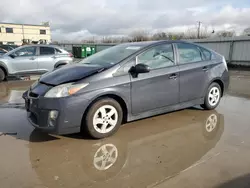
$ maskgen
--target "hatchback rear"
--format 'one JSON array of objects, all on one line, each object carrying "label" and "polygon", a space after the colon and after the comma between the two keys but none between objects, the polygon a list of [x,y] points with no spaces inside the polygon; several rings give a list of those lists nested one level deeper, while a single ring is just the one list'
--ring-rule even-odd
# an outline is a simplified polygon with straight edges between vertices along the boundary
[{"label": "hatchback rear", "polygon": [[28,112],[28,118],[32,125],[39,129],[52,133],[63,134],[76,133],[84,130],[94,138],[103,138],[114,134],[119,128],[122,123],[148,117],[197,105],[201,105],[203,108],[208,110],[216,108],[228,88],[229,80],[228,70],[224,57],[218,54],[213,51],[198,45],[181,41],[162,41],[158,42],[148,42],[121,44],[102,51],[91,56],[74,65],[68,65],[50,72],[40,78],[23,96],[26,102],[26,108]]}]

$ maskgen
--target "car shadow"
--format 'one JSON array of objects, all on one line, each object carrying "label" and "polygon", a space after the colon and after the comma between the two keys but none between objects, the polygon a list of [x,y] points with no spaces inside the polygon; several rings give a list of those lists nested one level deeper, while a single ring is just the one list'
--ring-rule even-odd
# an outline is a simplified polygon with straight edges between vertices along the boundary
[{"label": "car shadow", "polygon": [[43,132],[39,130],[35,129],[31,132],[29,139],[26,141],[33,142],[45,142],[58,140],[61,139],[57,137]]},{"label": "car shadow", "polygon": [[78,140],[93,140],[93,138],[88,135],[88,134],[84,132],[85,133],[77,133],[65,135],[59,136],[46,133],[36,129],[34,129],[31,133],[29,138],[28,141],[33,142],[45,142],[58,140],[62,138],[68,138]]},{"label": "car shadow", "polygon": [[218,188],[246,188],[250,187],[250,174],[246,174],[246,175],[241,176],[232,180],[228,181],[217,186],[215,187]]},{"label": "car shadow", "polygon": [[93,138],[88,135],[88,134],[84,132],[85,133],[78,133],[66,135],[63,135],[63,137],[74,139],[83,140],[93,140]]},{"label": "car shadow", "polygon": [[203,111],[205,110],[201,107],[199,106],[196,106],[187,108],[189,110],[197,110],[195,111],[199,110],[197,111]]}]

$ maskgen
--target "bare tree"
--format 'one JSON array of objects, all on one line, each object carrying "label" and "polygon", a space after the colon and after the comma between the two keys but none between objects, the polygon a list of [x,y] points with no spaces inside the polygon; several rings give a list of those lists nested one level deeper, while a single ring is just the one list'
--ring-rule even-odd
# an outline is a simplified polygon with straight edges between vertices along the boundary
[{"label": "bare tree", "polygon": [[[188,28],[183,34],[183,38],[186,39],[198,39],[198,35],[197,30],[196,28]],[[208,38],[210,36],[207,30],[207,27],[203,27],[199,29],[199,39]]]},{"label": "bare tree", "polygon": [[126,42],[130,42],[130,41],[129,37],[122,37],[120,41],[122,43]]},{"label": "bare tree", "polygon": [[160,32],[153,34],[154,35],[150,38],[153,40],[164,40],[168,39],[168,37],[167,33],[163,32]]},{"label": "bare tree", "polygon": [[137,30],[139,31],[135,31],[130,34],[131,38],[132,41],[135,42],[145,41],[149,40],[149,36],[147,32],[142,30]]},{"label": "bare tree", "polygon": [[242,34],[242,35],[246,36],[250,36],[250,27],[245,29],[244,30]]},{"label": "bare tree", "polygon": [[217,34],[218,37],[232,37],[236,35],[235,31],[219,31]]},{"label": "bare tree", "polygon": [[103,37],[102,42],[103,43],[113,43],[113,42],[115,38],[113,37]]},{"label": "bare tree", "polygon": [[180,32],[179,33],[177,32],[168,32],[170,33],[164,32],[158,32],[160,33],[155,33],[151,38],[151,40],[179,40],[185,38],[185,34]]},{"label": "bare tree", "polygon": [[57,45],[60,43],[57,41],[52,41],[51,45],[52,44]]},{"label": "bare tree", "polygon": [[97,41],[94,36],[92,37],[90,37],[82,40],[81,42],[84,43],[91,43],[92,44],[97,42]]},{"label": "bare tree", "polygon": [[[192,29],[193,28],[189,28],[184,34],[183,38],[186,39],[197,39],[198,38],[197,31]],[[198,36],[201,37],[201,34]]]},{"label": "bare tree", "polygon": [[180,40],[185,38],[185,34],[181,32],[170,32],[172,33],[168,33],[168,39],[171,40]]}]

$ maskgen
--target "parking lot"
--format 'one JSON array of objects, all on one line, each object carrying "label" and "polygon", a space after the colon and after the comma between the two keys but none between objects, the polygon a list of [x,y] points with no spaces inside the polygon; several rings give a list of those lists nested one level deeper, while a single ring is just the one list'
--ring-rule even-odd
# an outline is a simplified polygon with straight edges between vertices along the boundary
[{"label": "parking lot", "polygon": [[65,136],[48,135],[35,130],[26,119],[26,112],[24,108],[24,102],[20,95],[31,85],[33,81],[13,81],[0,83],[0,146],[1,150],[0,171],[0,177],[1,187],[8,188],[16,187],[25,188],[90,187],[184,187],[188,188],[209,187],[243,187],[250,184],[250,136],[250,118],[249,114],[250,108],[250,72],[244,71],[231,71],[229,92],[222,100],[218,108],[213,111],[204,111],[199,108],[191,108],[126,124],[114,136],[101,140],[93,140],[84,135],[77,134]]}]

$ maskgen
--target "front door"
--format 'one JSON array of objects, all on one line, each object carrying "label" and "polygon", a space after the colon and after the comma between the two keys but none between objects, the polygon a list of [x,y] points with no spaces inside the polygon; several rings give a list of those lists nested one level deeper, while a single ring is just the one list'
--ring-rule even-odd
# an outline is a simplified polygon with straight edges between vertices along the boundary
[{"label": "front door", "polygon": [[147,73],[140,74],[135,77],[131,76],[131,92],[132,110],[132,114],[135,115],[148,111],[178,103],[179,99],[179,74],[178,67],[175,63],[175,57],[173,48],[172,44],[164,44],[153,47],[145,52],[137,56],[137,64],[145,64],[149,66],[151,70]]},{"label": "front door", "polygon": [[211,64],[209,60],[203,60],[203,56],[201,51],[199,47],[195,45],[187,43],[176,43],[176,45],[178,53],[177,53],[179,57],[178,59],[180,79],[180,102],[186,102],[198,99],[202,97],[203,97],[204,91],[207,86],[206,79],[208,75],[207,71],[210,67],[210,63]]},{"label": "front door", "polygon": [[22,74],[31,73],[35,73],[37,70],[37,58],[36,53],[37,47],[33,46],[26,46],[28,47],[24,47],[14,52],[10,55],[13,55],[13,57],[10,61],[11,64],[13,69],[13,73],[18,73]]}]

